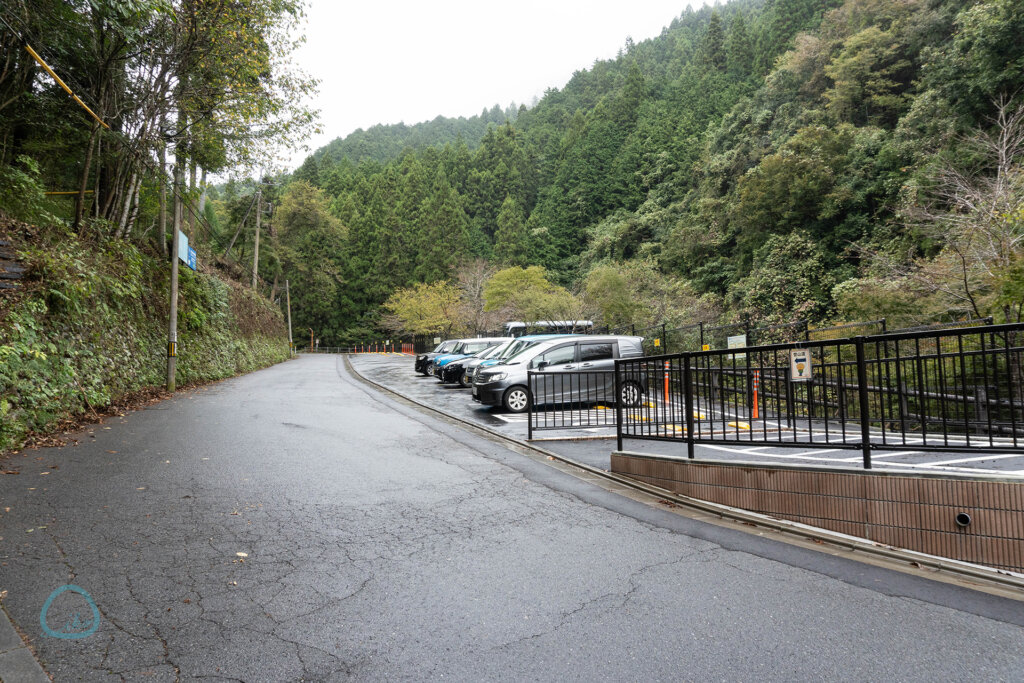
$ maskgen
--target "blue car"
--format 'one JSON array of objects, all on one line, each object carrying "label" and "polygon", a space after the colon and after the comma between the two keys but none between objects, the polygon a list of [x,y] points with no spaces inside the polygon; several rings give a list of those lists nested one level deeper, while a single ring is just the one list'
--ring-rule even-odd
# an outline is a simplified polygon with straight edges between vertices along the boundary
[{"label": "blue car", "polygon": [[478,338],[460,340],[451,351],[446,354],[436,356],[432,362],[431,372],[436,377],[441,378],[441,370],[451,361],[462,359],[496,345],[510,341],[510,338],[500,337]]}]

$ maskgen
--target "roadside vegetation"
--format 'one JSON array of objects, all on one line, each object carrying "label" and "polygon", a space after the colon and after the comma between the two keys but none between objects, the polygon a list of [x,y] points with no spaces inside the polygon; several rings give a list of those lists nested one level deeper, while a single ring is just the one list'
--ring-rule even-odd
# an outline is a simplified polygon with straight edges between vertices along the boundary
[{"label": "roadside vegetation", "polygon": [[[28,271],[22,286],[16,293],[0,294],[4,305],[0,313],[0,452],[19,447],[31,433],[45,433],[69,417],[92,413],[141,390],[162,386],[166,378],[166,352],[169,272],[165,261],[122,240],[86,240],[63,228],[39,228],[7,221],[0,228],[0,234],[13,242]],[[279,309],[252,290],[214,273],[194,273],[184,268],[180,279],[178,376],[180,386],[215,380],[260,368],[289,358],[286,328]]]},{"label": "roadside vegetation", "polygon": [[[46,432],[72,416],[95,413],[136,393],[165,384],[171,236],[180,228],[198,254],[198,273],[181,266],[178,335],[177,381],[182,385],[223,378],[288,358],[287,333],[274,284],[247,277],[249,268],[222,251],[215,217],[205,191],[207,175],[273,167],[275,151],[294,143],[314,127],[314,115],[302,102],[316,84],[289,64],[304,6],[297,0],[259,0],[237,4],[198,0],[99,0],[71,3],[60,0],[13,0],[0,6],[0,232],[6,261],[12,252],[21,278],[0,289],[0,451],[19,447],[33,433]],[[76,100],[46,72],[33,51],[73,90]]]}]

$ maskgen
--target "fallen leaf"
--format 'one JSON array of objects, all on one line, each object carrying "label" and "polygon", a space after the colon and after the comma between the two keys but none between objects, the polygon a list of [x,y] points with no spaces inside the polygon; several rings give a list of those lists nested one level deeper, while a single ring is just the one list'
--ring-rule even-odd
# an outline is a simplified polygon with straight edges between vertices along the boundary
[{"label": "fallen leaf", "polygon": [[41,477],[43,475],[47,475],[51,473],[52,472],[46,471],[40,473]]},{"label": "fallen leaf", "polygon": [[236,552],[236,555],[243,558],[248,557],[248,554],[244,552]]},{"label": "fallen leaf", "polygon": [[115,454],[119,452],[115,450],[114,450],[109,450],[106,452],[113,454]]},{"label": "fallen leaf", "polygon": [[232,586],[237,586],[237,581],[232,581],[228,583]]},{"label": "fallen leaf", "polygon": [[137,490],[141,491],[146,489],[146,487],[137,487],[136,491]]},{"label": "fallen leaf", "polygon": [[3,470],[0,474],[7,475],[16,475],[20,474],[20,472],[16,470]]}]

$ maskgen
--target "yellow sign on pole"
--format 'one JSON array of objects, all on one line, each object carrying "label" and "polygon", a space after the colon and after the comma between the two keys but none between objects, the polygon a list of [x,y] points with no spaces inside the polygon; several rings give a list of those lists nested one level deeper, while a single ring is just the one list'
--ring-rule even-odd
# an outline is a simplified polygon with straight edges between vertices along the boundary
[{"label": "yellow sign on pole", "polygon": [[653,344],[655,348],[660,347],[661,344],[660,343],[661,340],[657,338],[656,337],[653,341]]},{"label": "yellow sign on pole", "polygon": [[703,344],[701,350],[704,351],[709,351],[710,349],[710,344]]}]

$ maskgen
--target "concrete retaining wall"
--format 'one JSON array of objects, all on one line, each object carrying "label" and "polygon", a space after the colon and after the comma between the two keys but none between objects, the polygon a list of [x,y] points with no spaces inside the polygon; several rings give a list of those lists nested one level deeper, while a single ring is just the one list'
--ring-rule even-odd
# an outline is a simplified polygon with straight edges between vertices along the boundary
[{"label": "concrete retaining wall", "polygon": [[612,471],[688,497],[731,506],[868,539],[887,545],[1024,573],[1024,480],[982,476],[896,474],[889,472],[831,468],[814,468],[768,464],[713,462],[662,457],[620,451],[612,454]]}]

